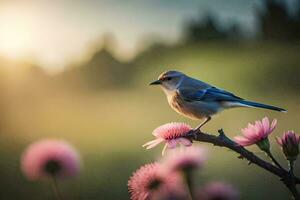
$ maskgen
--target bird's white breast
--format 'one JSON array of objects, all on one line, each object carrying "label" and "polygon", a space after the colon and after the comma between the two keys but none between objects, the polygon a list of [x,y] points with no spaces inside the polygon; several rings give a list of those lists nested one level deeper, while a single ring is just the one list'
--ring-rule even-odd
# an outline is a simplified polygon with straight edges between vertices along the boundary
[{"label": "bird's white breast", "polygon": [[201,119],[205,117],[211,116],[217,113],[219,110],[217,109],[219,106],[212,102],[196,101],[186,101],[182,98],[178,92],[168,92],[167,97],[170,106],[177,112],[192,119]]}]

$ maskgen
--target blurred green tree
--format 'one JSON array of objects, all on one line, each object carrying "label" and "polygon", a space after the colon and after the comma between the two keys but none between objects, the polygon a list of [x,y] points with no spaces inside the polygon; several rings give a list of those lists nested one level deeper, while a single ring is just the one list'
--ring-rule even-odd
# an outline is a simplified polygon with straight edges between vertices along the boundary
[{"label": "blurred green tree", "polygon": [[265,8],[261,11],[259,11],[257,15],[258,19],[258,28],[261,32],[263,39],[268,40],[286,41],[295,40],[300,40],[300,0],[295,4],[296,14],[291,14],[285,2],[272,0],[267,0],[263,3]]}]

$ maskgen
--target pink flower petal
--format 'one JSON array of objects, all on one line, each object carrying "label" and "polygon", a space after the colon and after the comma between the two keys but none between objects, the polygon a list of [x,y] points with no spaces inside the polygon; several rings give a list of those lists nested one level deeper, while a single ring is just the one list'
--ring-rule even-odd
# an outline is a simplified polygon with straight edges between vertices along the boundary
[{"label": "pink flower petal", "polygon": [[[177,173],[178,174],[168,174],[162,173],[161,166],[159,163],[151,163],[143,166],[136,170],[130,178],[128,182],[128,188],[130,195],[130,200],[139,200],[158,199],[162,199],[155,196],[165,193],[169,194],[175,192],[184,192],[183,188],[181,176]],[[156,187],[152,187],[153,183],[156,183]]]},{"label": "pink flower petal", "polygon": [[240,199],[238,190],[237,190],[232,186],[226,183],[218,182],[213,182],[201,188],[197,195],[197,199],[210,200],[216,199],[231,200],[236,200]]},{"label": "pink flower petal", "polygon": [[33,180],[40,179],[54,174],[46,170],[45,167],[49,162],[56,162],[57,166],[58,164],[60,169],[55,172],[55,176],[59,178],[70,177],[74,176],[79,173],[80,167],[80,157],[76,151],[71,145],[64,141],[51,139],[45,139],[47,140],[42,140],[34,143],[29,146],[25,151],[22,156],[21,163],[21,167],[24,174],[28,179]]},{"label": "pink flower petal", "polygon": [[260,141],[268,137],[269,133],[270,135],[274,129],[275,129],[277,121],[276,119],[273,120],[271,126],[270,124],[270,120],[266,117],[261,120],[263,121],[255,121],[254,125],[249,123],[248,122],[248,126],[246,128],[242,129],[243,136],[241,137],[235,137],[235,141],[239,144],[243,146],[246,146],[258,143]]},{"label": "pink flower petal", "polygon": [[165,153],[167,148],[168,144],[166,143],[163,148],[162,152],[162,156],[164,156]]},{"label": "pink flower petal", "polygon": [[275,138],[281,142],[279,143],[278,141],[278,144],[282,146],[293,145],[299,145],[300,140],[300,136],[298,135],[293,131],[289,131],[285,132],[282,136],[283,137],[277,138],[279,137]]},{"label": "pink flower petal", "polygon": [[277,142],[281,147],[283,143],[281,138],[279,137],[274,138],[276,139]]},{"label": "pink flower petal", "polygon": [[162,160],[162,164],[163,170],[167,173],[175,173],[179,171],[186,170],[184,169],[189,168],[189,170],[194,169],[201,168],[206,160],[207,156],[207,153],[205,149],[198,147],[188,147],[190,148],[185,148],[183,149],[170,151]]},{"label": "pink flower petal", "polygon": [[185,138],[179,138],[177,139],[178,143],[179,143],[185,146],[191,146],[192,144],[193,143],[189,140]]},{"label": "pink flower petal", "polygon": [[163,139],[157,138],[159,139],[153,140],[144,144],[143,147],[146,147],[146,149],[150,149],[156,146],[160,143],[163,142]]},{"label": "pink flower petal", "polygon": [[176,148],[178,141],[177,143],[177,139],[172,139],[174,140],[170,140],[166,142],[167,146],[167,147],[171,149]]},{"label": "pink flower petal", "polygon": [[234,140],[240,145],[243,146],[247,146],[251,144],[250,140],[241,136],[236,136],[235,138],[234,136]]},{"label": "pink flower petal", "polygon": [[264,132],[268,132],[270,128],[270,123],[268,118],[266,117],[265,116],[262,120],[262,124]]},{"label": "pink flower petal", "polygon": [[152,140],[142,145],[142,147],[146,147],[152,144],[157,142],[158,139],[154,139],[156,140]]},{"label": "pink flower petal", "polygon": [[181,143],[186,146],[190,146],[192,142],[185,138],[189,132],[189,131],[193,129],[188,125],[184,123],[172,122],[173,123],[168,123],[161,126],[160,126],[154,130],[152,134],[156,137],[156,139],[148,142],[143,145],[143,147],[145,147],[148,149],[152,148],[159,144],[159,143],[164,142],[168,146],[165,146],[163,152],[165,151],[165,148],[175,148],[177,144]]},{"label": "pink flower petal", "polygon": [[272,132],[275,128],[277,124],[277,119],[274,119],[272,122],[270,130]]}]

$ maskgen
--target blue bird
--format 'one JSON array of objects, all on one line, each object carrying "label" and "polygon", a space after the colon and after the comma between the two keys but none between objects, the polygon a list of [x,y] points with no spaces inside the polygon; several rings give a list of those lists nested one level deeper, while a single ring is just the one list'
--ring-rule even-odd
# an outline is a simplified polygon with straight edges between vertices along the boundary
[{"label": "blue bird", "polygon": [[169,105],[177,112],[183,115],[192,119],[204,119],[203,123],[200,124],[196,129],[200,131],[200,128],[204,126],[209,120],[210,122],[212,116],[226,109],[238,107],[256,107],[261,108],[268,109],[281,112],[287,112],[285,109],[273,106],[255,102],[245,100],[237,96],[232,93],[216,87],[201,81],[188,76],[181,72],[177,71],[168,71],[161,74],[158,79],[149,85],[160,85],[167,97]]}]

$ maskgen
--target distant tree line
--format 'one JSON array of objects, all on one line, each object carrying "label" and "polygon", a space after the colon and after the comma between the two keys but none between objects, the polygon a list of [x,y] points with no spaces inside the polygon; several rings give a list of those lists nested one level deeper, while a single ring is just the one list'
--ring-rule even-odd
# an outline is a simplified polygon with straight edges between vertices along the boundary
[{"label": "distant tree line", "polygon": [[257,14],[258,17],[259,27],[258,27],[261,32],[262,38],[266,40],[272,40],[287,41],[300,40],[300,1],[298,0],[295,6],[295,13],[291,13],[288,9],[284,2],[280,1],[270,0],[265,0],[265,9]]},{"label": "distant tree line", "polygon": [[[294,8],[296,13],[291,13],[287,7],[286,3],[282,1],[270,0],[265,0],[263,9],[259,10],[257,9],[256,15],[258,27],[257,28],[257,39],[269,40],[286,41],[292,41],[300,39],[300,1],[298,1]],[[212,40],[240,40],[244,39],[243,34],[239,25],[235,23],[227,29],[221,29],[215,19],[213,15],[207,15],[204,19],[200,18],[195,20],[191,20],[185,28],[184,33],[185,33],[184,37],[186,42],[194,42]]]},{"label": "distant tree line", "polygon": [[[230,42],[237,41],[244,41],[249,40],[242,34],[242,28],[236,23],[232,21],[232,25],[224,29],[220,27],[211,13],[204,17],[200,17],[196,19],[189,20],[183,28],[184,32],[182,40],[185,41],[172,46],[166,45],[162,42],[153,43],[150,47],[143,51],[139,52],[135,59],[128,62],[122,62],[114,57],[110,50],[114,48],[110,41],[111,37],[104,36],[104,46],[96,51],[89,61],[83,63],[78,66],[67,71],[63,75],[63,77],[80,77],[80,80],[89,88],[96,89],[109,88],[113,87],[117,88],[129,86],[132,81],[139,72],[145,70],[140,68],[147,66],[147,61],[158,58],[163,59],[163,55],[175,51],[178,46],[186,46],[197,44],[204,41]],[[275,0],[265,0],[263,9],[257,9],[255,13],[257,18],[257,32],[255,40],[262,42],[270,40],[284,42],[300,40],[300,0],[295,8],[296,13],[291,13],[284,2]],[[74,79],[78,82],[78,78]]]}]

